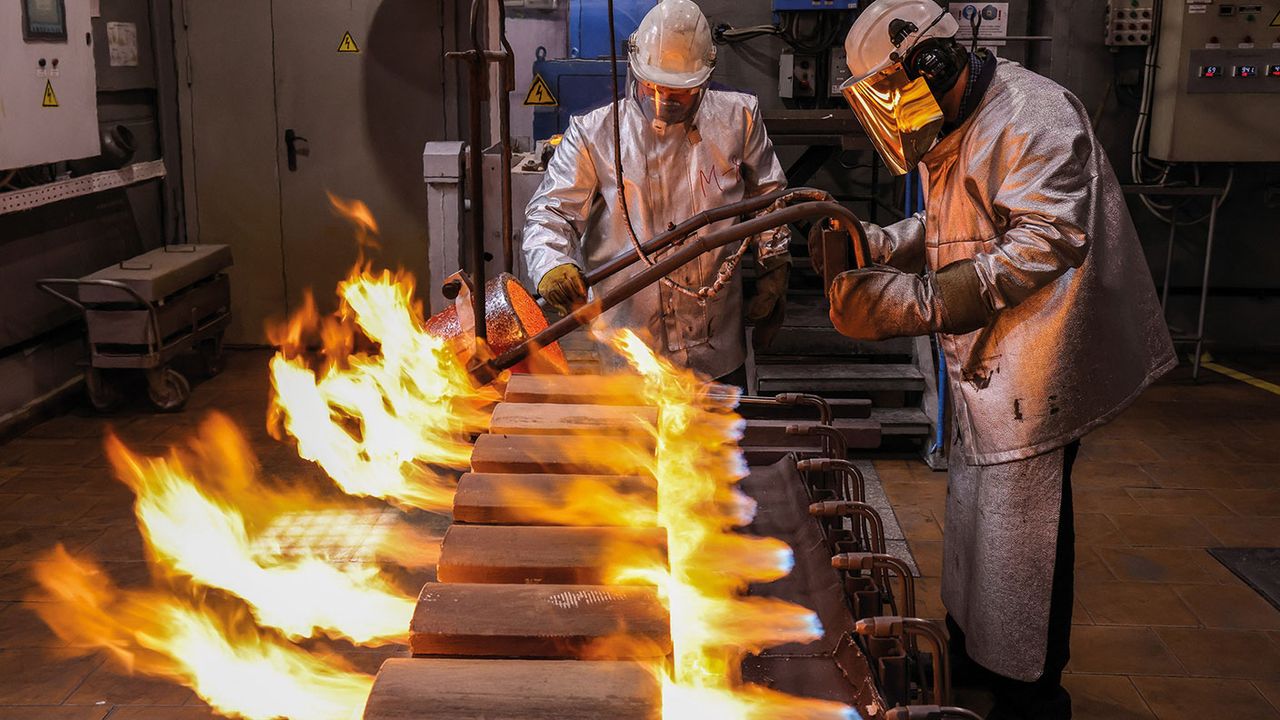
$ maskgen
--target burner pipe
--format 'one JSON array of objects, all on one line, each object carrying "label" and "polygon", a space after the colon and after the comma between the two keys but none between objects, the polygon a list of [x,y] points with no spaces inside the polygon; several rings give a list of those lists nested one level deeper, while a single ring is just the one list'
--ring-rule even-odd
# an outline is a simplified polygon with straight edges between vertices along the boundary
[{"label": "burner pipe", "polygon": [[[533,349],[547,346],[561,338],[703,254],[732,243],[799,220],[827,217],[837,218],[847,223],[849,227],[860,227],[858,219],[850,210],[833,201],[814,201],[799,204],[767,213],[727,228],[690,239],[675,251],[629,278],[591,303],[582,306],[523,343],[514,347],[488,363],[489,371],[494,374],[510,367],[527,357]],[[855,246],[855,257],[858,267],[865,267],[870,261],[864,247]]]}]

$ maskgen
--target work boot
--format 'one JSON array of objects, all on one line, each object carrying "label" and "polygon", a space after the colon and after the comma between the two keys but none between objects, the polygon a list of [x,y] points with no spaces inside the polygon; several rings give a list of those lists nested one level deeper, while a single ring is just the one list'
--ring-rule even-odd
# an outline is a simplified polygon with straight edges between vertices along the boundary
[{"label": "work boot", "polygon": [[1044,696],[1033,696],[1026,698],[1017,698],[997,693],[994,707],[986,716],[986,720],[1069,720],[1072,716],[1071,697],[1065,689],[1060,686]]}]

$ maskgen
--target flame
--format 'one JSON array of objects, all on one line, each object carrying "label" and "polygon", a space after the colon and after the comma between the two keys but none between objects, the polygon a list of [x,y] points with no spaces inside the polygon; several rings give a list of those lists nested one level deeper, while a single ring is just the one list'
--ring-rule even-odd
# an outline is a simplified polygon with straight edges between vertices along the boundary
[{"label": "flame", "polygon": [[101,648],[131,672],[167,678],[187,685],[223,716],[251,720],[275,720],[285,717],[312,720],[359,720],[374,678],[351,670],[338,660],[314,656],[270,633],[261,632],[232,612],[220,612],[215,607],[161,592],[119,591],[95,564],[73,558],[60,546],[36,563],[33,571],[44,592],[32,606],[58,636],[79,647],[81,653]]},{"label": "flame", "polygon": [[327,197],[336,214],[347,219],[354,227],[356,231],[355,238],[360,248],[380,249],[380,243],[376,240],[379,230],[372,213],[365,203],[357,199],[345,199],[326,191]]},{"label": "flame", "polygon": [[259,506],[278,516],[289,505],[315,502],[305,498],[291,502],[287,496],[269,491],[256,475],[246,442],[229,420],[216,414],[205,422],[192,446],[205,480],[201,484],[177,451],[167,458],[141,458],[130,451],[114,436],[107,437],[107,452],[119,478],[136,494],[135,512],[152,560],[167,572],[182,574],[205,586],[225,590],[247,601],[260,625],[279,629],[294,640],[322,633],[366,645],[402,641],[416,602],[395,589],[372,564],[342,563],[343,569],[306,547],[291,548],[291,556],[259,547],[250,523],[237,507]]},{"label": "flame", "polygon": [[697,376],[658,357],[630,330],[621,330],[609,339],[643,377],[646,399],[659,409],[651,473],[657,482],[657,522],[668,531],[667,563],[639,557],[624,558],[614,569],[616,582],[642,582],[656,585],[670,615],[673,650],[670,668],[663,680],[663,718],[791,718],[812,720],[856,717],[851,707],[836,703],[796,698],[738,682],[739,667],[745,654],[779,644],[811,641],[822,636],[822,627],[813,611],[781,600],[742,596],[749,584],[769,582],[785,576],[794,566],[791,549],[780,540],[735,534],[733,529],[751,522],[756,504],[735,487],[747,470],[738,444],[744,423],[732,410],[737,398],[715,397]]},{"label": "flame", "polygon": [[[443,468],[465,469],[471,455],[469,433],[487,427],[489,407],[500,397],[492,388],[476,389],[446,341],[425,331],[421,304],[414,300],[414,280],[408,273],[376,272],[358,267],[338,287],[346,323],[320,321],[311,305],[298,314],[275,337],[288,340],[270,363],[273,387],[272,420],[297,440],[299,455],[320,465],[347,494],[381,498],[426,510],[450,510],[455,489],[454,474]],[[317,328],[325,340],[326,362],[317,371],[297,352],[297,339],[306,335],[306,327]],[[355,328],[380,350],[350,352]]]}]

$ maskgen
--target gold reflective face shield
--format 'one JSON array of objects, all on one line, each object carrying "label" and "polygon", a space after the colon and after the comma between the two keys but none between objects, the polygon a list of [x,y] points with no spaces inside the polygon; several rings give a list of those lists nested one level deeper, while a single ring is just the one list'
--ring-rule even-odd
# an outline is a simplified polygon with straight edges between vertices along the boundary
[{"label": "gold reflective face shield", "polygon": [[841,91],[883,160],[895,174],[902,175],[914,169],[924,155],[934,144],[943,124],[944,114],[923,78],[910,79],[901,63],[895,63],[860,79],[846,81],[841,87]]}]

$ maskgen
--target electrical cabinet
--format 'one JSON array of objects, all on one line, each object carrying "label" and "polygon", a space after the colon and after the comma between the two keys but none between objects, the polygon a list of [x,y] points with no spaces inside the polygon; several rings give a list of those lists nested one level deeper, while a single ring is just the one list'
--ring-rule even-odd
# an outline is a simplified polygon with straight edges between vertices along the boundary
[{"label": "electrical cabinet", "polygon": [[1275,120],[1280,117],[1280,0],[1257,3],[1193,2],[1166,0],[1163,4],[1155,73],[1149,154],[1164,161],[1247,162],[1280,162],[1280,135]]},{"label": "electrical cabinet", "polygon": [[0,170],[93,156],[100,152],[93,45],[90,21],[90,0],[12,0],[0,4]]}]

